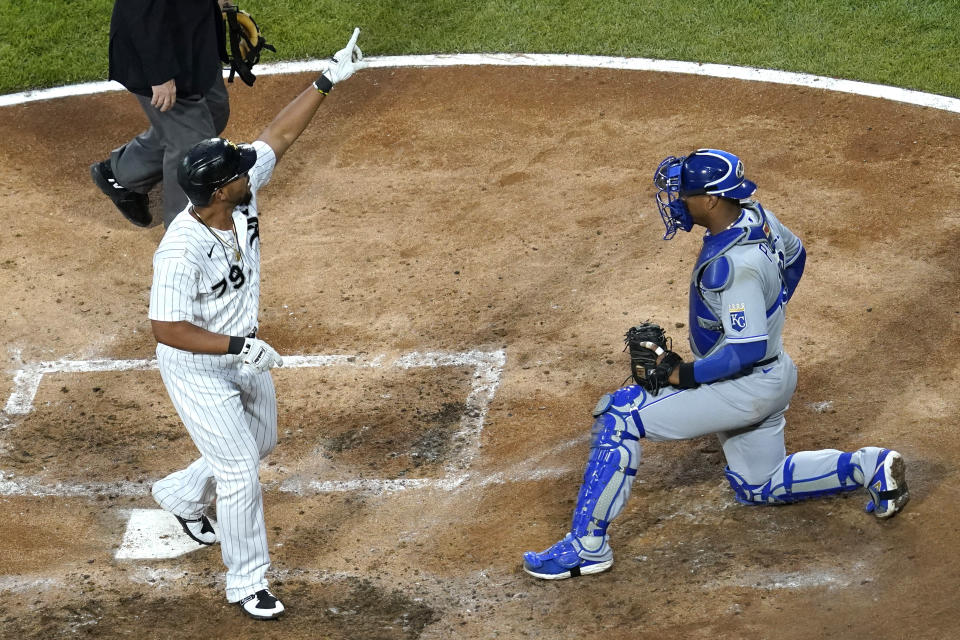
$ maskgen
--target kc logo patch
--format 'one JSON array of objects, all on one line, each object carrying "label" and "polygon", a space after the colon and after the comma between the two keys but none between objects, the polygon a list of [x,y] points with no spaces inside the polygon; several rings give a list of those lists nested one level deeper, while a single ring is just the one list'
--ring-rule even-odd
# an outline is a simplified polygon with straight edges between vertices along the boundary
[{"label": "kc logo patch", "polygon": [[745,305],[742,303],[738,303],[729,305],[729,309],[730,323],[733,330],[739,332],[743,330],[746,326],[745,311]]}]

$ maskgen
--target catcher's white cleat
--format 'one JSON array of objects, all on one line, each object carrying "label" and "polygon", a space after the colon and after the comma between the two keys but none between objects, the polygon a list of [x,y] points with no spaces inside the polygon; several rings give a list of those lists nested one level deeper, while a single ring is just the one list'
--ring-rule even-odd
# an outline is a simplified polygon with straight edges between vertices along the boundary
[{"label": "catcher's white cleat", "polygon": [[871,498],[866,507],[866,512],[873,512],[877,518],[887,518],[896,514],[907,504],[910,496],[905,477],[905,464],[902,457],[898,452],[891,450],[883,450],[878,459],[878,463],[874,474],[866,488]]}]

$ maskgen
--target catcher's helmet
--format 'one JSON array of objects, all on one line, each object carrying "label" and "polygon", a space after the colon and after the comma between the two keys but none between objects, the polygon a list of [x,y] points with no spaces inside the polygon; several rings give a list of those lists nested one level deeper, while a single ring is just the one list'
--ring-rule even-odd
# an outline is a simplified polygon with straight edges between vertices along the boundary
[{"label": "catcher's helmet", "polygon": [[654,175],[654,184],[658,190],[656,197],[657,205],[666,228],[664,239],[671,239],[678,228],[688,232],[692,227],[693,221],[681,196],[712,195],[739,200],[750,197],[756,190],[756,184],[745,178],[743,164],[738,157],[726,151],[711,149],[700,149],[687,156],[679,157],[670,156],[661,162]]},{"label": "catcher's helmet", "polygon": [[246,174],[256,161],[257,156],[255,148],[248,144],[238,145],[223,138],[210,138],[197,143],[184,156],[178,168],[178,183],[193,205],[205,206],[209,205],[215,192],[220,188]]}]

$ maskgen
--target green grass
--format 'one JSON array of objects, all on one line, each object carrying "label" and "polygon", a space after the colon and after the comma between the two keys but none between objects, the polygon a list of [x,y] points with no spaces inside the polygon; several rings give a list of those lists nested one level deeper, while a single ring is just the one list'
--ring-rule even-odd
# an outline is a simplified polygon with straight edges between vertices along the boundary
[{"label": "green grass", "polygon": [[[360,43],[366,55],[478,52],[574,53],[700,61],[788,70],[891,85],[960,97],[960,75],[955,68],[960,57],[960,3],[956,0],[701,0],[595,0],[591,2],[576,0],[369,0],[348,2],[331,0],[240,0],[239,5],[252,13],[279,54],[265,54],[264,61],[326,57],[344,44],[354,24],[364,29]],[[113,0],[0,0],[0,93],[106,78],[108,29]]]}]

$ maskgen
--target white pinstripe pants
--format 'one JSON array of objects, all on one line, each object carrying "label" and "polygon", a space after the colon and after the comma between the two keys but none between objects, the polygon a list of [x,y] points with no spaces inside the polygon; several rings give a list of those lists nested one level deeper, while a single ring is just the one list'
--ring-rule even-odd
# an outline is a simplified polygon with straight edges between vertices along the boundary
[{"label": "white pinstripe pants", "polygon": [[165,509],[183,518],[195,518],[216,499],[218,530],[223,560],[227,568],[226,585],[227,600],[232,603],[268,586],[265,575],[270,565],[261,489],[258,475],[259,461],[274,449],[277,439],[277,410],[275,390],[270,373],[252,374],[243,372],[238,365],[239,357],[230,355],[219,356],[189,353],[160,344],[157,348],[158,363],[162,378],[172,401],[202,457],[184,469],[171,474],[153,485],[153,497]]}]

